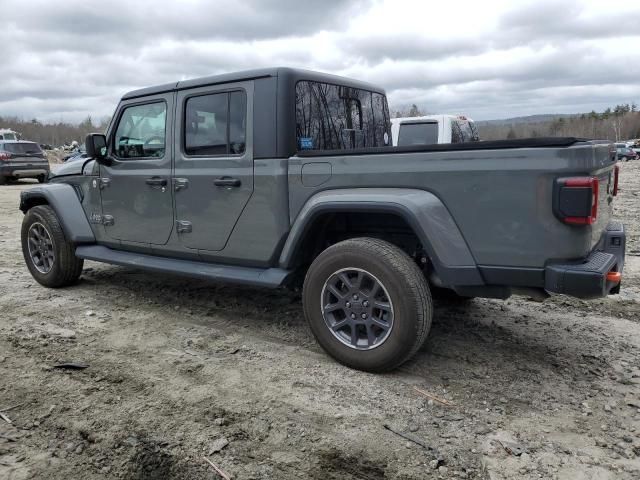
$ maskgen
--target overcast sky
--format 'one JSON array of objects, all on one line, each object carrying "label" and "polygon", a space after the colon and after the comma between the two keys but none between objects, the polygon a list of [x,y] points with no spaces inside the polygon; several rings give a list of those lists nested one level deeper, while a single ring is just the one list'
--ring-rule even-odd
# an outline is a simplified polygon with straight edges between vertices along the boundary
[{"label": "overcast sky", "polygon": [[579,1],[463,0],[444,1],[256,0],[215,1],[193,0],[0,0],[1,21],[0,38],[0,115],[16,115],[28,119],[78,121],[90,114],[96,119],[112,113],[120,96],[128,90],[182,79],[263,66],[296,66],[349,76],[382,85],[387,91],[392,109],[414,103],[430,113],[465,113],[478,120],[542,113],[567,113],[600,110],[620,102],[640,102],[640,0]]}]

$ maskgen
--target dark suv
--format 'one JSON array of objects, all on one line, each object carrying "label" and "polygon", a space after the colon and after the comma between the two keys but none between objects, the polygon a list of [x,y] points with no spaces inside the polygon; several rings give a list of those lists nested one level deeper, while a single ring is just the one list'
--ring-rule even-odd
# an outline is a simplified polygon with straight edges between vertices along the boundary
[{"label": "dark suv", "polygon": [[617,155],[617,159],[622,161],[635,160],[638,158],[638,154],[630,147],[625,144],[616,143],[616,147]]},{"label": "dark suv", "polygon": [[4,140],[0,142],[0,184],[4,184],[9,180],[15,180],[21,178],[35,178],[42,184],[47,180],[50,170],[49,163],[40,147],[37,143],[26,141],[10,141]]}]

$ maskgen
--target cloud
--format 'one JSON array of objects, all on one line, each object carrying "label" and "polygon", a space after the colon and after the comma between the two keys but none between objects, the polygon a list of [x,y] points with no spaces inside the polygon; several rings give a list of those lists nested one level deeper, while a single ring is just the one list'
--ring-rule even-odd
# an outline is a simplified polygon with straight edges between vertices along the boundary
[{"label": "cloud", "polygon": [[449,3],[408,0],[331,0],[322,2],[286,0],[238,0],[234,2],[194,0],[84,1],[4,0],[0,34],[2,77],[0,89],[0,114],[47,120],[80,120],[90,113],[95,119],[111,113],[123,92],[146,86],[236,70],[277,65],[303,67],[362,79],[386,87],[393,108],[415,103],[432,113],[464,113],[476,118],[497,118],[534,113],[587,111],[622,102],[640,101],[640,52],[637,48],[640,34],[640,6],[634,1],[620,0],[613,9],[606,1],[568,1],[561,4],[549,1],[513,2],[502,0],[483,2],[464,0]]}]

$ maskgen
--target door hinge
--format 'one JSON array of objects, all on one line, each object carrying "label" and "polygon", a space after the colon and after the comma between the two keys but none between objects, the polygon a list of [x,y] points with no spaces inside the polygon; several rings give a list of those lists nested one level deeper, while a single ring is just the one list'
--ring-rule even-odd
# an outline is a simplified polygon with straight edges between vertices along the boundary
[{"label": "door hinge", "polygon": [[189,180],[185,178],[174,178],[173,182],[174,184],[174,190],[177,191],[188,188]]},{"label": "door hinge", "polygon": [[191,233],[192,231],[192,223],[188,221],[182,221],[178,220],[177,222],[176,220],[176,227],[177,233]]},{"label": "door hinge", "polygon": [[114,225],[114,217],[111,215],[103,215],[102,218],[102,224],[105,226],[110,226]]},{"label": "door hinge", "polygon": [[106,177],[104,177],[99,179],[99,187],[101,190],[110,186],[111,182],[111,179]]}]

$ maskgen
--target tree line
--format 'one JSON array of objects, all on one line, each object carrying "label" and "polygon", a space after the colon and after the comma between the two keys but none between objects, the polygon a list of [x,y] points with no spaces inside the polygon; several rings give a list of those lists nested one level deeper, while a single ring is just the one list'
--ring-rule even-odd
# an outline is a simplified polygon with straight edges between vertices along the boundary
[{"label": "tree line", "polygon": [[[510,124],[506,122],[494,123],[479,122],[478,128],[481,139],[486,140],[523,138],[553,136],[551,137],[568,136],[617,141],[640,138],[640,111],[635,102],[608,108],[600,113],[594,112],[558,117],[545,121],[526,122],[521,120]],[[20,133],[23,139],[58,147],[76,141],[82,144],[86,135],[93,132],[105,132],[110,121],[110,117],[105,117],[95,123],[91,116],[76,124],[66,122],[44,123],[35,118],[27,121],[14,117],[0,117],[0,128],[8,128]],[[428,114],[414,104],[407,108],[395,110],[394,117],[420,116]]]},{"label": "tree line", "polygon": [[0,128],[7,128],[18,132],[23,140],[27,140],[56,147],[70,144],[74,141],[84,144],[84,139],[88,133],[106,131],[110,118],[105,117],[95,124],[91,116],[89,116],[79,123],[75,124],[60,121],[53,123],[44,123],[35,118],[27,121],[14,117],[0,117]]},{"label": "tree line", "polygon": [[555,118],[541,122],[523,122],[508,124],[480,124],[479,129],[481,138],[487,140],[508,138],[509,139],[550,136],[555,137],[564,136],[619,141],[640,138],[640,112],[635,104],[621,104],[600,113],[594,111],[587,113]]},{"label": "tree line", "polygon": [[[520,119],[511,123],[506,122],[478,122],[478,128],[481,140],[489,140],[539,137],[556,137],[565,136],[617,141],[640,138],[640,112],[638,106],[634,103],[627,103],[608,108],[602,112],[592,111],[588,113],[552,117],[548,120],[527,122],[526,120]],[[407,117],[428,115],[415,104],[395,111],[395,117]]]}]

